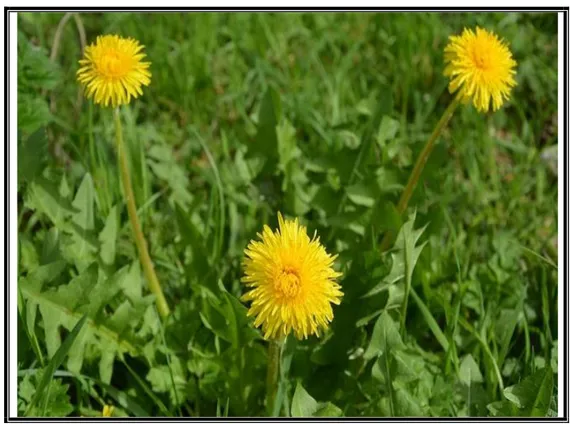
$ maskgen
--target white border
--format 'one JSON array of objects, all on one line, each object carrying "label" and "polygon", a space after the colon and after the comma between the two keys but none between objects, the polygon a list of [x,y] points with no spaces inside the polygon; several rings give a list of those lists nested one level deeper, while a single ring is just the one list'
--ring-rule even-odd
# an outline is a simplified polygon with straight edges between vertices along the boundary
[{"label": "white border", "polygon": [[9,380],[9,411],[12,416],[17,416],[17,267],[18,245],[17,232],[18,228],[17,219],[17,113],[17,13],[9,13],[10,42],[9,51],[9,95],[10,101],[9,128],[10,132],[8,137],[9,149],[9,212],[9,251],[10,255],[9,260],[10,280],[15,281],[10,286],[9,294],[10,294],[8,309],[9,313],[10,341],[9,346],[11,369],[5,371]]},{"label": "white border", "polygon": [[[9,376],[9,407],[10,417],[17,417],[17,256],[18,252],[17,231],[17,90],[17,13],[11,12],[8,16],[10,29],[9,62],[10,83],[8,88],[10,96],[9,146],[9,184],[9,209],[3,213],[9,213],[9,265],[10,275],[5,287],[11,286],[8,309],[9,321],[8,349],[11,369],[4,369],[1,376],[5,378]],[[566,152],[566,141],[564,131],[564,123],[567,116],[564,112],[564,93],[563,89],[564,67],[564,13],[559,11],[558,16],[558,212],[558,341],[558,416],[562,418],[567,400],[564,390],[564,378],[567,372],[565,368],[564,347],[566,335],[563,330],[568,317],[564,315],[564,296],[569,288],[564,289],[564,271],[566,255],[564,243],[564,235],[568,229],[564,225],[564,195],[566,187],[564,163]],[[379,7],[377,2],[362,0],[352,8],[363,7]],[[248,6],[262,8],[277,7],[266,2],[256,1]],[[396,7],[425,7],[412,4],[407,0],[399,0]],[[452,8],[462,7],[455,2],[447,1],[434,7],[447,7]],[[196,1],[191,7],[212,7],[212,0],[206,2]],[[60,3],[62,8],[75,9],[76,3],[65,0]],[[307,6],[303,1],[294,0],[285,7],[300,7]],[[37,3],[25,0],[20,2],[19,6],[24,7],[37,6]],[[102,0],[97,7],[116,6],[112,1]],[[491,7],[496,6],[493,1],[483,1],[478,7]],[[504,7],[520,7],[520,2],[506,1]],[[229,8],[239,6],[238,2],[230,1],[218,7],[225,6]],[[335,7],[330,0],[325,4],[316,4],[315,7]],[[4,164],[5,151],[3,146],[0,150],[0,163]],[[174,7],[183,5],[171,1],[161,7]],[[6,230],[3,225],[0,229],[0,237],[5,240]],[[0,257],[6,257],[3,243],[0,247]],[[568,7],[565,3],[550,6],[551,7]],[[0,385],[0,396],[3,395],[4,385]],[[140,2],[133,3],[131,7],[140,7]],[[0,313],[0,321],[4,322],[4,315]],[[0,182],[4,179],[3,171],[0,176]],[[8,417],[8,411],[4,411],[4,417]],[[380,7],[391,7],[387,3]],[[0,108],[4,113],[4,103]],[[2,295],[7,296],[5,290]],[[9,93],[4,92],[5,97]],[[6,184],[0,184],[3,188]]]},{"label": "white border", "polygon": [[564,285],[565,258],[564,234],[567,230],[564,225],[564,196],[566,185],[565,177],[564,160],[566,153],[566,141],[564,131],[564,123],[566,117],[564,113],[564,93],[563,89],[564,71],[564,13],[559,13],[558,16],[558,155],[557,159],[558,179],[558,277],[558,416],[563,418],[564,412],[564,407],[567,400],[564,388],[564,378],[567,372],[565,368],[564,345],[566,335],[563,330],[565,322],[567,318],[564,314],[564,303],[567,289]]},{"label": "white border", "polygon": [[[270,0],[252,0],[245,2],[238,0],[195,0],[190,3],[184,0],[165,0],[158,5],[154,5],[135,0],[122,0],[120,5],[114,0],[100,0],[95,4],[78,4],[75,0],[60,0],[57,6],[50,6],[54,11],[102,12],[101,8],[113,8],[112,12],[134,12],[138,9],[141,13],[150,12],[169,12],[170,10],[145,11],[139,8],[172,8],[171,12],[192,12],[191,8],[203,8],[207,11],[224,12],[213,8],[226,9],[230,11],[242,8],[251,8],[263,11],[271,9],[286,9],[290,8],[308,12],[312,9],[324,12],[333,8],[337,11],[355,12],[357,8],[370,8],[382,12],[380,9],[393,8],[393,10],[384,10],[384,12],[396,11],[405,12],[413,12],[417,9],[423,9],[427,12],[431,11],[435,13],[458,10],[465,12],[471,11],[482,13],[509,11],[509,10],[527,12],[545,12],[545,8],[559,8],[568,7],[567,1],[562,0],[552,1],[547,5],[542,6],[530,5],[521,5],[521,1],[511,0],[503,0],[499,6],[495,0],[481,0],[469,3],[459,0],[440,0],[436,3],[428,3],[415,0],[387,0],[380,2],[373,0],[357,0],[352,3],[339,0],[313,0],[310,5],[304,0],[293,0],[278,2],[274,2]],[[15,10],[25,7],[41,9],[49,6],[39,6],[38,1],[30,0],[19,0],[16,7],[13,3],[10,7]],[[550,13],[557,13],[555,9]]]}]

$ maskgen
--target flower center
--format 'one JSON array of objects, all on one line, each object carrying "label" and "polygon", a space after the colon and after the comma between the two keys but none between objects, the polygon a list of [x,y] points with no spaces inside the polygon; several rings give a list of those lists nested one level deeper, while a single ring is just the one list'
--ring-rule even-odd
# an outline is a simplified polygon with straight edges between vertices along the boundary
[{"label": "flower center", "polygon": [[473,55],[473,59],[476,67],[481,70],[483,71],[488,69],[491,62],[489,59],[489,55],[487,51],[481,49],[477,49],[474,53]]},{"label": "flower center", "polygon": [[98,63],[98,71],[106,77],[111,78],[121,77],[125,75],[130,67],[130,60],[124,55],[119,52],[112,50],[104,53],[101,59]]},{"label": "flower center", "polygon": [[278,277],[276,281],[275,286],[276,290],[284,296],[289,298],[294,297],[298,294],[300,287],[300,279],[296,272],[292,270],[284,269]]}]

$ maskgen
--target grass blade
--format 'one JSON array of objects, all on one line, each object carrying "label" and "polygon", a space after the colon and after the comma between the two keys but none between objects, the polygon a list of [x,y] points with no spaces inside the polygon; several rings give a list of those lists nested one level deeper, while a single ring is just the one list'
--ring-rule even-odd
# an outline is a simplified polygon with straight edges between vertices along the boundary
[{"label": "grass blade", "polygon": [[443,332],[440,328],[435,319],[427,307],[420,298],[412,287],[410,289],[410,293],[412,297],[418,306],[426,322],[430,328],[432,332],[446,353],[449,348],[449,343]]},{"label": "grass blade", "polygon": [[27,417],[29,413],[38,401],[46,388],[52,379],[55,371],[60,366],[70,350],[74,342],[86,321],[88,315],[84,315],[75,326],[71,332],[56,352],[49,362],[36,389],[34,396],[31,401],[26,410],[25,414]]}]

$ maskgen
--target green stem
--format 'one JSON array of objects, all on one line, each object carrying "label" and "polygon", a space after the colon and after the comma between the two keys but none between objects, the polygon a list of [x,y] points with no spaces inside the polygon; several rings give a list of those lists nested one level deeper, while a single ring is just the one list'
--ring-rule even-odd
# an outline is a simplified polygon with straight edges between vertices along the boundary
[{"label": "green stem", "polygon": [[[401,196],[397,206],[397,210],[398,214],[402,215],[406,208],[420,177],[422,172],[434,146],[442,131],[448,123],[460,102],[461,98],[458,94],[453,100],[446,109],[439,120],[416,161],[405,188]],[[380,253],[388,249],[394,236],[393,232],[389,231],[384,236],[380,245]]]},{"label": "green stem", "polygon": [[123,186],[128,213],[132,227],[139,256],[145,276],[148,282],[150,290],[155,296],[158,311],[161,317],[165,318],[170,314],[170,310],[161,288],[159,281],[157,277],[147,248],[147,244],[138,218],[137,211],[124,144],[123,139],[121,122],[118,108],[115,108],[114,115],[118,159],[120,167],[120,174]]},{"label": "green stem", "polygon": [[281,352],[281,342],[274,340],[270,340],[268,350],[268,362],[266,386],[267,396],[267,405],[266,403],[268,414],[271,416],[279,415],[279,411],[275,412],[275,401],[279,386],[279,375],[280,371],[279,368]]}]

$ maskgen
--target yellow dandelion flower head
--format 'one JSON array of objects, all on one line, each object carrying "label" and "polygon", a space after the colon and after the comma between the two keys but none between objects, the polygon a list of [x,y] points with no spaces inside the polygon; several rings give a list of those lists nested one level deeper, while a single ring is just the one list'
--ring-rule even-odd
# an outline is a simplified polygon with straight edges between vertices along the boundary
[{"label": "yellow dandelion flower head", "polygon": [[77,80],[86,87],[86,96],[93,99],[96,104],[115,107],[130,103],[131,97],[136,98],[143,93],[141,87],[149,85],[151,74],[148,69],[151,63],[142,61],[146,55],[142,52],[143,46],[137,41],[131,38],[123,38],[117,35],[98,36],[95,43],[90,45],[85,48],[84,58],[79,61],[80,68],[77,72]]},{"label": "yellow dandelion flower head", "polygon": [[444,71],[445,75],[451,78],[449,88],[452,93],[459,89],[464,101],[471,100],[478,111],[486,113],[489,109],[489,103],[492,102],[493,110],[498,110],[502,105],[504,101],[509,99],[511,90],[516,84],[514,79],[516,63],[507,45],[493,33],[477,27],[475,32],[466,28],[460,36],[449,36],[449,42],[444,51],[444,59],[447,65]]},{"label": "yellow dandelion flower head", "polygon": [[247,316],[255,316],[254,327],[261,326],[265,339],[280,339],[293,331],[298,339],[305,338],[313,334],[319,335],[319,330],[327,328],[333,317],[332,303],[338,305],[343,294],[335,279],[343,275],[331,268],[336,257],[328,254],[315,235],[310,239],[304,226],[299,225],[298,220],[286,220],[278,213],[279,228],[274,233],[268,226],[264,226],[262,234],[257,234],[261,241],[251,241],[245,251],[244,267],[245,275],[241,280],[251,289],[242,297],[242,301],[252,301]]},{"label": "yellow dandelion flower head", "polygon": [[113,415],[114,410],[114,406],[106,405],[104,405],[102,412],[102,417],[112,417]]}]

